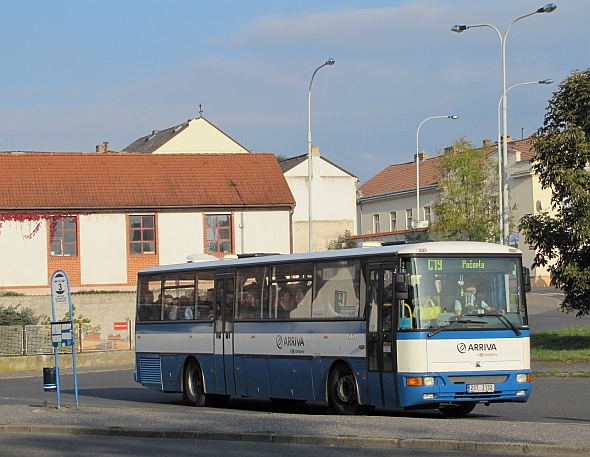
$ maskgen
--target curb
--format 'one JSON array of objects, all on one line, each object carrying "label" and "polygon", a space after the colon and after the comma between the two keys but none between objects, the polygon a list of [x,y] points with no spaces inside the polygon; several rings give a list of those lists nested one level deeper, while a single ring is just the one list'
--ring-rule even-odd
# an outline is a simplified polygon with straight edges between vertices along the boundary
[{"label": "curb", "polygon": [[569,455],[590,456],[590,447],[567,446],[546,444],[535,444],[456,441],[458,440],[381,438],[365,438],[357,436],[325,436],[303,435],[286,435],[270,433],[240,433],[202,432],[187,430],[148,430],[125,428],[105,428],[58,426],[33,426],[4,424],[0,426],[0,432],[34,434],[55,434],[117,436],[144,438],[190,439],[201,440],[256,442],[266,443],[295,444],[375,448],[427,450],[466,451],[472,452],[518,454]]}]

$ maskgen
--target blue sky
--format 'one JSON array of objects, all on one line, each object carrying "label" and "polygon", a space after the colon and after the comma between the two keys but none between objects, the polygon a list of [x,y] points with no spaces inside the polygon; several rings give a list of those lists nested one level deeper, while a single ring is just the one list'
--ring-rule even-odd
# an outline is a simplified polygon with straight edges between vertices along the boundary
[{"label": "blue sky", "polygon": [[[512,20],[546,5],[546,1],[518,0],[316,1],[277,1],[85,0],[65,1],[0,0],[0,146],[2,150],[39,151],[93,151],[96,145],[108,140],[112,150],[119,150],[155,129],[164,129],[198,116],[201,103],[206,118],[248,149],[292,156],[307,152],[307,93],[312,71],[331,57],[337,64],[321,69],[314,78],[312,96],[312,142],[320,146],[321,154],[365,181],[390,164],[411,161],[416,149],[416,130],[422,119],[438,115],[459,115],[459,120],[433,119],[420,129],[420,149],[432,156],[462,135],[479,146],[484,138],[497,139],[497,107],[502,91],[500,41],[491,28],[474,28],[457,35],[449,30],[455,24],[492,24],[504,32]],[[558,84],[574,70],[590,67],[590,35],[587,30],[590,2],[586,0],[558,0],[556,12],[528,17],[514,24],[507,39],[507,85],[550,78],[557,82],[551,86],[534,85],[515,88],[508,96],[509,133],[515,138],[527,137],[541,126],[547,103]]]}]

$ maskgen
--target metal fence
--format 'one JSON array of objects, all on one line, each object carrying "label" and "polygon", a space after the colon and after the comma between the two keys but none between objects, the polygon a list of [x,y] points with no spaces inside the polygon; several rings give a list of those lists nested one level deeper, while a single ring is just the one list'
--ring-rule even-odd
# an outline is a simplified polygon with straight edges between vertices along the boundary
[{"label": "metal fence", "polygon": [[[118,350],[130,350],[134,349],[132,322],[128,321],[121,322],[108,322],[81,324],[75,324],[75,345],[77,352],[84,352]],[[50,325],[30,325],[25,327],[17,326],[0,326],[0,356],[38,355],[45,354],[53,354],[53,350]],[[58,353],[71,353],[72,347],[63,346],[58,348]]]}]

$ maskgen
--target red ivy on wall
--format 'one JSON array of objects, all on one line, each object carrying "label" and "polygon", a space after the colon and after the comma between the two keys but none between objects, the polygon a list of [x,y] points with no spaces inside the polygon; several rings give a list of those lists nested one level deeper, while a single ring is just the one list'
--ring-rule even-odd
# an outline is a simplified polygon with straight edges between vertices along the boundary
[{"label": "red ivy on wall", "polygon": [[32,239],[39,230],[43,221],[48,219],[50,222],[50,238],[54,235],[59,218],[70,218],[73,220],[74,217],[69,214],[55,213],[34,213],[14,212],[10,213],[6,212],[2,212],[0,215],[0,231],[4,222],[36,222],[35,226],[28,235],[24,235],[24,239]]}]

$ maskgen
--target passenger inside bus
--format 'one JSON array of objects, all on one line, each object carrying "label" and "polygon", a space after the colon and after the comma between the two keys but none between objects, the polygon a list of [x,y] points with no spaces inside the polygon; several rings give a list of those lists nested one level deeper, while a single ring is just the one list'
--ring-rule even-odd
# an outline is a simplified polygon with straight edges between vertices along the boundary
[{"label": "passenger inside bus", "polygon": [[276,306],[277,310],[277,318],[289,318],[292,310],[296,308],[296,304],[294,295],[290,287],[286,286],[279,290],[278,295]]},{"label": "passenger inside bus", "polygon": [[247,291],[245,299],[241,301],[238,311],[238,317],[245,319],[253,319],[260,318],[260,295],[259,291],[260,287],[257,283],[253,283],[247,286]]}]

